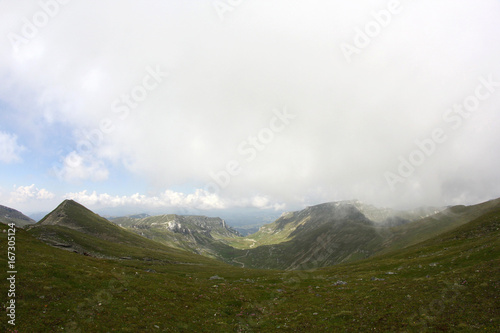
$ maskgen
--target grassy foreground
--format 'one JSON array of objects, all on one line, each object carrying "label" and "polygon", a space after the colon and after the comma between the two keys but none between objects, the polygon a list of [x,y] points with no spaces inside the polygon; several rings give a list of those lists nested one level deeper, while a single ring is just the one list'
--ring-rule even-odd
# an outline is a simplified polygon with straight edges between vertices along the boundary
[{"label": "grassy foreground", "polygon": [[[6,311],[0,321],[0,330],[26,332],[300,332],[373,331],[400,332],[471,331],[497,332],[500,324],[500,212],[492,212],[445,234],[406,249],[370,259],[316,270],[313,262],[307,271],[277,271],[242,269],[210,260],[195,262],[174,263],[160,256],[148,259],[114,260],[93,258],[47,246],[19,228],[16,235],[16,327],[9,325]],[[7,295],[7,234],[2,231],[8,227],[0,225],[0,256],[2,305],[5,311]]]}]

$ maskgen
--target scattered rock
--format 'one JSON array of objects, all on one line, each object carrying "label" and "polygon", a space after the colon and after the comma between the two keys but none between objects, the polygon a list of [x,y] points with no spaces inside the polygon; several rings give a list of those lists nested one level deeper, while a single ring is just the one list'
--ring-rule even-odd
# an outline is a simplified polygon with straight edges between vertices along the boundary
[{"label": "scattered rock", "polygon": [[373,277],[370,279],[373,281],[383,281],[386,279],[381,278]]},{"label": "scattered rock", "polygon": [[144,271],[152,273],[157,273],[157,271],[153,269],[147,269]]},{"label": "scattered rock", "polygon": [[347,282],[339,280],[332,284],[333,286],[342,285],[346,285],[347,283]]},{"label": "scattered rock", "polygon": [[70,244],[57,243],[53,245],[57,247],[71,248],[73,246]]},{"label": "scattered rock", "polygon": [[224,278],[217,275],[215,275],[211,277],[210,276],[209,280],[224,280]]},{"label": "scattered rock", "polygon": [[393,275],[397,273],[393,272],[390,271],[385,274],[389,275]]}]

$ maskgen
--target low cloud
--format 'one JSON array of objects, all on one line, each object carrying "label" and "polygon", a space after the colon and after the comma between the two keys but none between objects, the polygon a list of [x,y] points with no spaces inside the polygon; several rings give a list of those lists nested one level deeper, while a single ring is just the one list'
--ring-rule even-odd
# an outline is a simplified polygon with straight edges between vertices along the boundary
[{"label": "low cloud", "polygon": [[55,194],[45,189],[39,189],[34,184],[27,186],[20,186],[10,193],[10,198],[9,203],[17,204],[37,200],[51,200],[55,198]]}]

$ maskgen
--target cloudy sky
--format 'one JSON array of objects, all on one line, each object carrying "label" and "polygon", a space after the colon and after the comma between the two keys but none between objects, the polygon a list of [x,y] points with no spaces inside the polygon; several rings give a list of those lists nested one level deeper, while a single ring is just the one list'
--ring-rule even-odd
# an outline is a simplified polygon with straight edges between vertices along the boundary
[{"label": "cloudy sky", "polygon": [[500,1],[444,0],[401,1],[195,0],[106,1],[54,0],[25,1],[1,0],[0,5],[0,203],[28,213],[51,210],[64,198],[72,198],[97,211],[109,207],[131,211],[190,209],[261,209],[290,210],[328,201],[359,199],[368,203],[396,208],[429,205],[470,204],[500,197],[500,37]]}]

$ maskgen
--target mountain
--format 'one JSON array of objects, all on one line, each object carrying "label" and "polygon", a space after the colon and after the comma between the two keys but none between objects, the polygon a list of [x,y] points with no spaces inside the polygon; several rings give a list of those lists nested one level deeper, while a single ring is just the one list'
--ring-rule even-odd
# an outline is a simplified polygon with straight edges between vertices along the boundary
[{"label": "mountain", "polygon": [[6,224],[11,223],[15,223],[17,227],[24,228],[25,226],[30,225],[35,223],[37,222],[27,216],[16,210],[5,206],[0,205],[0,222]]},{"label": "mountain", "polygon": [[246,237],[248,249],[236,252],[237,257],[233,258],[233,262],[249,267],[260,268],[287,269],[307,269],[312,266],[321,267],[368,257],[374,254],[376,249],[384,241],[384,234],[381,226],[369,219],[351,202],[334,202],[313,206],[297,212],[284,213],[279,219],[268,225],[262,226],[258,232]]},{"label": "mountain", "polygon": [[[44,244],[22,228],[16,231],[16,269],[19,273],[15,290],[16,330],[23,332],[50,332],[55,330],[70,332],[188,332],[364,332],[368,331],[391,332],[497,332],[500,324],[500,310],[498,303],[500,272],[500,208],[491,202],[477,207],[457,207],[452,209],[454,216],[471,216],[484,209],[489,211],[445,232],[413,245],[370,258],[323,268],[309,266],[310,270],[289,271],[249,269],[227,265],[185,252],[185,259],[171,260],[175,255],[168,251],[149,251],[149,260],[100,259],[80,255]],[[106,242],[108,251],[121,252],[139,250],[116,242]],[[344,214],[362,224],[366,221],[351,207],[344,207],[338,215]],[[0,224],[0,252],[7,253],[7,226]],[[4,270],[0,279],[0,289],[9,290],[8,274]],[[73,231],[74,235],[83,233],[63,226],[48,225],[39,227]],[[0,332],[13,331],[6,318],[0,322]],[[7,267],[7,256],[0,256],[0,266]],[[311,216],[316,209],[333,210],[337,207],[309,208]],[[99,241],[97,237],[88,235],[90,241]],[[7,297],[4,303],[4,311],[9,306]],[[66,218],[73,217],[69,210]],[[86,210],[80,212],[91,216]]]},{"label": "mountain", "polygon": [[89,210],[73,200],[65,200],[54,210],[37,223],[27,228],[29,233],[47,244],[67,250],[96,257],[134,259],[160,255],[175,260],[182,260],[190,262],[194,260],[201,262],[205,261],[204,257],[193,255],[181,250],[172,248],[140,236],[116,225]]},{"label": "mountain", "polygon": [[223,260],[221,253],[232,250],[226,243],[226,239],[241,237],[240,233],[226,224],[224,220],[217,217],[195,216],[184,216],[171,214],[167,215],[139,217],[131,216],[111,219],[112,222],[120,226],[137,233],[145,237],[169,246],[187,250],[195,253],[217,258]]},{"label": "mountain", "polygon": [[500,199],[472,206],[454,206],[446,208],[425,208],[409,211],[400,211],[384,208],[379,208],[356,201],[331,202],[312,206],[300,211],[284,213],[274,222],[261,227],[258,232],[244,237],[219,218],[202,216],[162,215],[155,216],[137,215],[107,220],[73,201],[67,200],[39,222],[27,229],[34,235],[52,245],[82,253],[88,253],[95,256],[113,257],[130,256],[116,252],[116,246],[109,246],[110,242],[146,249],[162,247],[167,251],[186,251],[242,267],[267,269],[304,270],[360,260],[401,249],[426,240],[453,229],[500,207]]},{"label": "mountain", "polygon": [[240,239],[230,240],[228,244],[239,249],[225,261],[246,267],[271,269],[307,269],[311,267],[324,267],[345,262],[355,261],[406,247],[436,236],[470,221],[500,206],[500,198],[486,203],[470,206],[457,206],[445,208],[423,208],[410,211],[397,211],[364,204],[358,201],[346,201],[327,203],[309,207],[301,211],[285,213],[273,223],[261,227],[258,232]]}]

